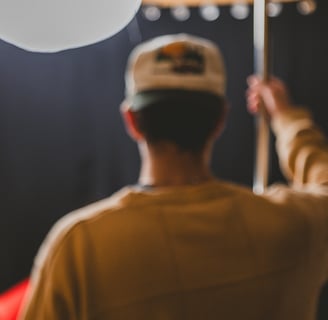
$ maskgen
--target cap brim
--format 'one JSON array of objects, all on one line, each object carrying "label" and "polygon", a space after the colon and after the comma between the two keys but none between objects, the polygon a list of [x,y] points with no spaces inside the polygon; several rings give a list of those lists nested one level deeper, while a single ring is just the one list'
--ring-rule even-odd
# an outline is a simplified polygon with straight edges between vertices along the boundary
[{"label": "cap brim", "polygon": [[130,109],[133,111],[137,111],[150,106],[154,104],[164,100],[167,99],[167,95],[162,92],[155,91],[152,91],[148,92],[142,92],[135,95],[130,99]]},{"label": "cap brim", "polygon": [[134,111],[138,111],[145,108],[149,107],[157,103],[169,102],[173,100],[178,101],[184,102],[193,101],[203,101],[213,100],[217,101],[218,99],[223,98],[210,92],[201,91],[179,90],[173,90],[154,90],[141,92],[136,94],[129,99],[130,106],[130,110]]}]

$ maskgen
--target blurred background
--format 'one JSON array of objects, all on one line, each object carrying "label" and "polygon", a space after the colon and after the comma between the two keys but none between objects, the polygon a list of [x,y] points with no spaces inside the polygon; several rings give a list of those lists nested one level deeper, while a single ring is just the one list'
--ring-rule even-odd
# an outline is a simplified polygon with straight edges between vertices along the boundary
[{"label": "blurred background", "polygon": [[[30,53],[0,41],[0,293],[28,276],[36,253],[45,236],[55,221],[70,211],[110,195],[126,184],[134,184],[137,180],[140,161],[136,146],[126,134],[119,112],[119,106],[124,97],[124,71],[129,53],[138,43],[158,35],[184,32],[208,38],[219,44],[225,59],[228,77],[228,97],[231,109],[228,124],[222,138],[217,142],[212,163],[213,170],[218,177],[246,185],[252,186],[254,154],[254,121],[245,108],[246,77],[253,73],[253,33],[252,10],[240,15],[227,6],[220,8],[219,16],[201,13],[198,8],[185,8],[175,13],[168,9],[159,10],[144,6],[139,11],[135,19],[124,29],[110,39],[91,46],[52,54]],[[317,10],[308,16],[299,11],[295,3],[284,4],[270,19],[271,70],[288,84],[294,103],[310,107],[318,124],[328,135],[328,60],[328,4],[326,0],[317,0]],[[274,141],[272,137],[272,158],[269,182],[284,182],[273,148]],[[328,288],[322,294],[318,314],[319,320],[328,319]]]}]

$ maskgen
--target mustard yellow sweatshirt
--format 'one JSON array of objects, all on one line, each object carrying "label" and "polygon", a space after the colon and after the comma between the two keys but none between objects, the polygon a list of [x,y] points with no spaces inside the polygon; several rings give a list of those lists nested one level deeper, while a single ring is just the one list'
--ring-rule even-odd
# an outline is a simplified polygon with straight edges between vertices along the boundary
[{"label": "mustard yellow sweatshirt", "polygon": [[149,320],[195,319],[236,320],[315,320],[317,301],[321,286],[328,280],[328,148],[327,141],[313,123],[308,113],[302,109],[287,111],[273,122],[273,129],[277,137],[277,148],[282,168],[291,182],[290,186],[277,185],[271,187],[263,196],[255,195],[246,188],[217,180],[198,185],[160,188],[144,190],[133,187],[126,187],[113,196],[69,214],[57,223],[43,244],[36,258],[32,276],[32,285],[27,297],[20,319],[31,320]]}]

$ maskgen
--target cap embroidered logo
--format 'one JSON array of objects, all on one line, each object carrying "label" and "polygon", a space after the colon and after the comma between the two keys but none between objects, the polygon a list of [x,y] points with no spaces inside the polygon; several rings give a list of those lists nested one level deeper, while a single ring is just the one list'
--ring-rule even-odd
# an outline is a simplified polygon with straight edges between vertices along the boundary
[{"label": "cap embroidered logo", "polygon": [[196,46],[191,46],[185,43],[178,42],[170,44],[159,49],[156,57],[155,70],[156,73],[198,74],[196,75],[204,74],[205,68],[205,59],[202,51],[202,47]]}]

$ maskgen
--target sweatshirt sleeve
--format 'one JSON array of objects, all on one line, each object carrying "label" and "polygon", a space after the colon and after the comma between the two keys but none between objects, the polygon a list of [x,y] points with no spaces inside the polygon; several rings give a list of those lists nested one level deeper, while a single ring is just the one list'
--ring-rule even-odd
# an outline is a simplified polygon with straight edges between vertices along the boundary
[{"label": "sweatshirt sleeve", "polygon": [[287,111],[275,118],[272,124],[272,128],[276,136],[276,147],[281,167],[285,175],[291,181],[291,187],[275,186],[269,189],[267,194],[271,200],[277,201],[288,206],[289,210],[293,210],[304,217],[308,222],[309,229],[311,234],[312,251],[310,260],[319,265],[317,270],[323,277],[323,281],[328,281],[328,143],[326,137],[314,123],[310,114],[306,109],[300,108],[296,108]]},{"label": "sweatshirt sleeve", "polygon": [[273,130],[277,138],[276,143],[276,147],[278,154],[281,168],[288,179],[296,186],[303,186],[306,184],[312,184],[328,186],[328,144],[326,138],[322,133],[315,125],[310,114],[306,109],[300,108],[296,108],[287,111],[275,118],[272,124]]}]

